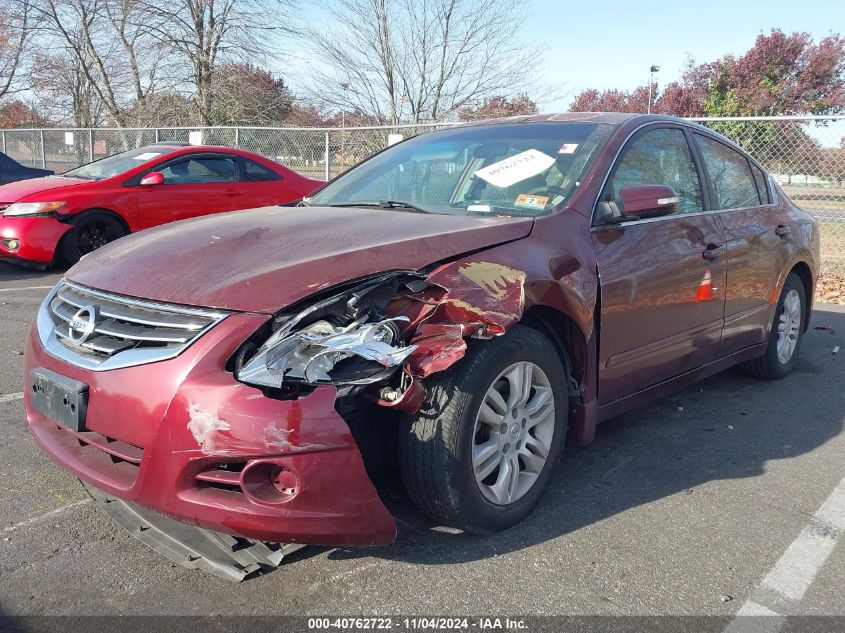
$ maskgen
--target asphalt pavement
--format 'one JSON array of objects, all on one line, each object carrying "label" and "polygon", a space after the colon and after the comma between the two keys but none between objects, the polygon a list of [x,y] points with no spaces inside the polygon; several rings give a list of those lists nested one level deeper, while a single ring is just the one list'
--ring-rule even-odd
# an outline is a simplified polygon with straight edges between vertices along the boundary
[{"label": "asphalt pavement", "polygon": [[309,547],[296,553],[274,573],[239,584],[177,566],[140,543],[98,510],[75,479],[53,464],[28,434],[20,401],[23,339],[41,299],[62,273],[21,270],[0,263],[0,514],[0,614],[255,614],[370,615],[405,614],[528,615],[710,615],[731,617],[761,609],[788,615],[845,615],[845,459],[845,308],[819,304],[794,373],[780,382],[766,383],[729,371],[601,425],[594,443],[582,449],[567,449],[541,505],[529,520],[497,536],[475,538],[438,526],[418,514],[401,494],[388,500],[400,526],[398,540],[392,547],[359,549]]}]

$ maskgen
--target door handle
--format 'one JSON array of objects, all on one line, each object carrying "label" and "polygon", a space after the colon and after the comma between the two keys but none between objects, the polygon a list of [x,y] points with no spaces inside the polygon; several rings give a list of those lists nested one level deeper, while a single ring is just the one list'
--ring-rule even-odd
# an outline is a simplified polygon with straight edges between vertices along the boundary
[{"label": "door handle", "polygon": [[242,192],[241,192],[234,190],[226,190],[225,192],[224,190],[224,195],[232,197],[241,195]]},{"label": "door handle", "polygon": [[791,227],[783,224],[779,224],[775,230],[775,234],[783,238],[787,236],[791,235]]},{"label": "door handle", "polygon": [[702,257],[706,260],[711,260],[715,259],[723,253],[725,249],[725,245],[708,244],[707,248],[702,252]]}]

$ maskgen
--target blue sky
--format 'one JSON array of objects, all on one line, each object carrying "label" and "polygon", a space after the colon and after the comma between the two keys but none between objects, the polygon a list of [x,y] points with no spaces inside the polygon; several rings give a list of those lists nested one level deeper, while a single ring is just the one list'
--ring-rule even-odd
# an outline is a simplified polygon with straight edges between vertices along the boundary
[{"label": "blue sky", "polygon": [[[521,35],[539,41],[545,52],[544,85],[558,95],[541,104],[544,111],[565,111],[574,94],[585,88],[630,88],[647,83],[649,66],[654,63],[662,67],[656,78],[661,85],[678,78],[689,56],[700,62],[711,61],[728,53],[741,54],[752,46],[757,35],[776,27],[786,32],[807,31],[817,40],[833,31],[845,32],[845,0],[775,0],[748,2],[722,0],[661,2],[652,0],[588,2],[568,2],[564,0],[533,0],[531,14]],[[537,96],[542,98],[543,89],[537,88]]]},{"label": "blue sky", "polygon": [[[750,48],[759,34],[777,27],[788,33],[795,31],[810,33],[816,41],[832,32],[845,32],[845,0],[759,0],[748,2],[724,0],[697,1],[693,0],[611,0],[584,2],[565,0],[513,0],[519,6],[525,6],[529,15],[522,29],[512,32],[503,23],[500,35],[534,42],[542,50],[544,63],[537,85],[530,93],[544,112],[566,111],[575,94],[586,88],[614,88],[629,89],[647,83],[649,66],[654,64],[662,66],[655,79],[661,86],[679,78],[689,57],[701,63],[714,60],[728,53],[741,54]],[[289,48],[279,69],[296,90],[310,73],[312,65],[319,66],[321,61],[305,46],[298,44]],[[299,17],[315,25],[327,17],[311,0],[303,0]]]}]

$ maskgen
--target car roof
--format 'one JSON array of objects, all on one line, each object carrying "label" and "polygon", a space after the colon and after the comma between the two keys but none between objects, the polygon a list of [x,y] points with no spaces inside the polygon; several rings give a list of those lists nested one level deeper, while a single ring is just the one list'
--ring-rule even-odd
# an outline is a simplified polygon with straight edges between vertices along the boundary
[{"label": "car roof", "polygon": [[252,152],[239,148],[215,145],[195,145],[190,143],[180,142],[160,142],[143,146],[143,148],[156,148],[165,150],[169,153],[179,155],[210,152],[215,153],[219,152],[246,157],[261,156]]},{"label": "car roof", "polygon": [[563,113],[556,113],[510,116],[463,123],[467,126],[478,125],[491,125],[507,123],[531,123],[554,122],[585,122],[618,125],[638,118],[644,121],[656,121],[661,120],[679,122],[684,120],[677,117],[667,115],[639,113],[597,112],[567,112]]}]

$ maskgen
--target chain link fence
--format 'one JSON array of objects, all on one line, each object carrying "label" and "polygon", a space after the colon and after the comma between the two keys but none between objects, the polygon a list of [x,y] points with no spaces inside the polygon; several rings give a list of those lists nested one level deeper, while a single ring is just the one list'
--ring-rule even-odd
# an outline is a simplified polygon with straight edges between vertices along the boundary
[{"label": "chain link fence", "polygon": [[[13,129],[0,131],[0,150],[23,164],[50,169],[62,173],[79,165],[125,150],[161,141],[175,141],[240,147],[271,158],[309,177],[329,179],[386,146],[394,134],[410,136],[449,124],[408,126],[339,128],[299,128],[235,127],[134,129]],[[700,118],[695,120],[731,138],[760,161],[796,203],[816,217],[821,227],[823,271],[845,276],[845,116],[812,117]]]},{"label": "chain link fence", "polygon": [[22,164],[50,169],[60,174],[81,165],[119,152],[158,142],[178,142],[237,147],[257,153],[277,161],[298,172],[313,178],[329,179],[387,145],[392,135],[410,136],[449,124],[424,124],[409,126],[337,128],[271,128],[267,127],[149,128],[136,129],[126,128],[66,129],[57,128],[0,130],[0,150]]}]

